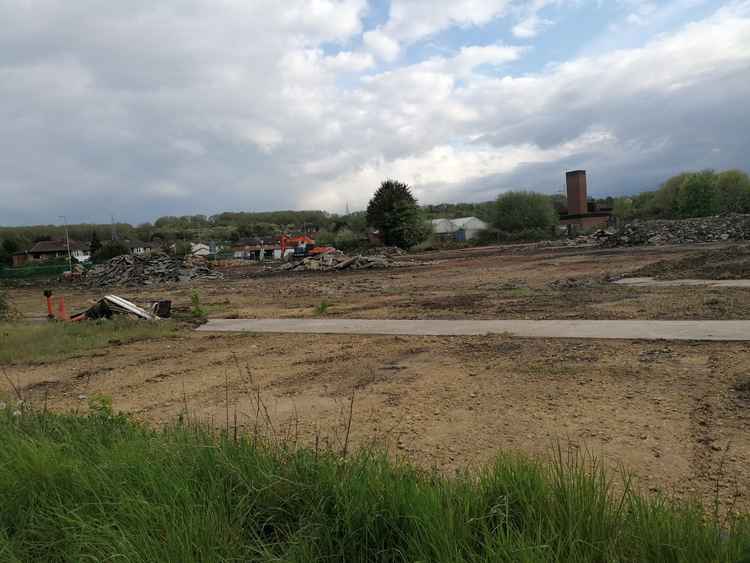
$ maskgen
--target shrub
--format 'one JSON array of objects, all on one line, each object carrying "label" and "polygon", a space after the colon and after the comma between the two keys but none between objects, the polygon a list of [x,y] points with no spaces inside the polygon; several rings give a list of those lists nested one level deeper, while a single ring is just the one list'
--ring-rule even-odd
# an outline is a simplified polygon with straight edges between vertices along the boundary
[{"label": "shrub", "polygon": [[548,240],[552,238],[554,233],[553,233],[548,229],[525,229],[513,232],[503,231],[498,231],[495,236],[497,241],[504,242],[533,242],[537,241]]},{"label": "shrub", "polygon": [[528,231],[546,231],[546,237],[550,236],[553,228],[558,222],[558,217],[550,197],[546,195],[532,192],[520,191],[510,191],[499,196],[496,203],[496,212],[494,225],[498,230],[510,233]]},{"label": "shrub", "polygon": [[363,241],[361,237],[358,236],[348,228],[342,228],[336,233],[333,246],[343,251],[349,251],[361,247],[365,241]]},{"label": "shrub", "polygon": [[199,293],[195,288],[191,294],[191,315],[193,318],[200,319],[204,318],[206,315],[205,309],[201,306],[201,302]]}]

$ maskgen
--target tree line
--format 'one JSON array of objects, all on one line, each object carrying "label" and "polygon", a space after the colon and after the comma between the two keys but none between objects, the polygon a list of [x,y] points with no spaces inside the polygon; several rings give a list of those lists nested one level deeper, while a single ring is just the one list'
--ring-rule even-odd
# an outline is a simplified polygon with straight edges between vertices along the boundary
[{"label": "tree line", "polygon": [[[386,245],[412,246],[430,238],[429,220],[437,218],[478,217],[492,226],[485,236],[486,241],[509,239],[536,239],[550,237],[566,205],[565,197],[524,191],[504,192],[494,201],[475,203],[450,203],[419,205],[407,184],[390,179],[383,182],[372,197],[366,211],[339,215],[317,210],[258,212],[225,212],[214,215],[163,216],[150,223],[132,224],[72,224],[67,227],[70,239],[91,242],[107,255],[123,251],[122,241],[164,242],[205,240],[234,241],[249,237],[267,237],[291,230],[316,233],[320,244],[329,244],[345,250],[366,244],[368,228],[379,230]],[[640,219],[674,219],[705,216],[729,212],[750,213],[750,177],[742,170],[685,172],[671,177],[656,190],[601,201],[613,207],[614,216],[621,221]],[[30,249],[37,241],[64,238],[66,228],[57,224],[0,228],[0,263],[9,263],[13,253]]]}]

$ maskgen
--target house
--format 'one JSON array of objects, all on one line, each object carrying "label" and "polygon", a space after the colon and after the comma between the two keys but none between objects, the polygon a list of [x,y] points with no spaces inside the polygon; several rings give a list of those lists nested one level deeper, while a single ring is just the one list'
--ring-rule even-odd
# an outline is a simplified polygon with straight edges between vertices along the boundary
[{"label": "house", "polygon": [[281,256],[281,246],[271,241],[266,241],[262,239],[252,238],[247,239],[242,239],[232,244],[231,249],[234,258],[241,259],[257,260],[260,261],[271,259],[279,259]]},{"label": "house", "polygon": [[136,240],[129,240],[123,242],[129,249],[131,254],[139,256],[149,256],[152,254],[154,247],[153,243],[148,243]]},{"label": "house", "polygon": [[439,238],[453,240],[461,242],[477,238],[481,232],[489,228],[488,224],[480,219],[472,216],[453,219],[436,219],[431,222],[434,232]]},{"label": "house", "polygon": [[566,172],[567,204],[567,209],[560,216],[560,225],[567,227],[569,231],[584,230],[606,227],[612,222],[612,208],[599,207],[594,203],[588,201],[587,190],[587,179],[585,169]]},{"label": "house", "polygon": [[[30,250],[22,252],[15,253],[12,259],[14,267],[21,266],[28,263],[38,263],[58,259],[68,259],[68,242],[65,240],[38,241]],[[82,243],[72,240],[69,241],[70,254],[73,259],[80,262],[89,261],[90,255],[87,244]]]}]

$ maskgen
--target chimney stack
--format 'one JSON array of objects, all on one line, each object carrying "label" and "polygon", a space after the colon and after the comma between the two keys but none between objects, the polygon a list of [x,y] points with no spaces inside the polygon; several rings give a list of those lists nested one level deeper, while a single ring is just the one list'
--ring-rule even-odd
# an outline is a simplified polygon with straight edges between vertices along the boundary
[{"label": "chimney stack", "polygon": [[568,214],[573,215],[582,215],[588,213],[586,172],[584,169],[566,172],[567,196]]}]

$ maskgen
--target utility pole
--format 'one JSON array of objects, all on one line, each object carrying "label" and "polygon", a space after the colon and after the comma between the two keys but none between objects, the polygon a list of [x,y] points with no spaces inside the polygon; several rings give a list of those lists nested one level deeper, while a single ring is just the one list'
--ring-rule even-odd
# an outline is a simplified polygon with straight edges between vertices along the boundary
[{"label": "utility pole", "polygon": [[111,235],[112,241],[116,241],[117,239],[117,235],[115,219],[113,215],[111,215]]},{"label": "utility pole", "polygon": [[72,271],[72,257],[70,249],[70,243],[67,223],[67,219],[65,215],[57,216],[63,219],[64,222],[66,241],[67,252],[68,256],[69,270],[72,276],[73,269]]}]

